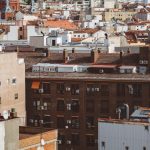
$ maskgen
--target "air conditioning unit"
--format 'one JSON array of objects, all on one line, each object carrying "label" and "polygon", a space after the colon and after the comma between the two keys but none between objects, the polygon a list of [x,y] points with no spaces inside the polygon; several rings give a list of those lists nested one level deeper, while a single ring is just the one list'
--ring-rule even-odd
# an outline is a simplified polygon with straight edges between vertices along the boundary
[{"label": "air conditioning unit", "polygon": [[69,140],[67,140],[67,144],[71,144],[71,141]]},{"label": "air conditioning unit", "polygon": [[39,93],[43,93],[45,91],[43,89],[39,89]]},{"label": "air conditioning unit", "polygon": [[58,144],[62,144],[62,140],[58,140]]},{"label": "air conditioning unit", "polygon": [[99,69],[99,73],[104,73],[104,70],[103,69]]},{"label": "air conditioning unit", "polygon": [[101,90],[99,88],[95,88],[95,91],[99,92]]},{"label": "air conditioning unit", "polygon": [[67,104],[67,110],[71,110],[71,104]]},{"label": "air conditioning unit", "polygon": [[66,91],[70,91],[71,90],[70,87],[66,87]]},{"label": "air conditioning unit", "polygon": [[67,124],[71,124],[71,120],[67,120]]},{"label": "air conditioning unit", "polygon": [[134,90],[132,85],[128,85],[128,90],[130,94],[133,94],[134,92]]}]

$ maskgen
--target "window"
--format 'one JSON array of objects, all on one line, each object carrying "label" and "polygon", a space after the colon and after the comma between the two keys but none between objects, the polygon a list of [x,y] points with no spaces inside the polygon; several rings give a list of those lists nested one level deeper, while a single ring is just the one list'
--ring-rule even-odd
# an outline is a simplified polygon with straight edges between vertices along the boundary
[{"label": "window", "polygon": [[23,29],[23,27],[20,27],[19,30],[22,31]]},{"label": "window", "polygon": [[18,93],[15,93],[14,96],[15,100],[18,99]]},{"label": "window", "polygon": [[63,128],[65,127],[65,121],[63,116],[59,116],[58,118],[57,116],[57,128],[60,128],[58,129]]},{"label": "window", "polygon": [[91,135],[86,135],[86,145],[89,146],[95,146],[95,138],[93,134],[89,134]]},{"label": "window", "polygon": [[79,101],[77,100],[72,100],[71,107],[72,112],[79,112],[79,106],[80,108]]},{"label": "window", "polygon": [[128,88],[129,95],[131,95],[135,97],[140,97],[142,94],[142,88],[141,84],[130,84],[129,83]]},{"label": "window", "polygon": [[94,123],[94,117],[92,116],[87,116],[86,119],[86,127],[87,129],[91,129],[95,128]]},{"label": "window", "polygon": [[57,103],[57,111],[64,111],[65,109],[65,105],[64,100],[58,100]]},{"label": "window", "polygon": [[102,100],[101,103],[100,108],[100,112],[104,114],[108,113],[109,111],[109,101],[107,100]]},{"label": "window", "polygon": [[74,95],[79,95],[79,85],[77,84],[72,84],[71,87],[71,94]]},{"label": "window", "polygon": [[120,83],[118,84],[117,85],[117,96],[125,96],[125,84]]},{"label": "window", "polygon": [[80,143],[80,137],[79,133],[72,133],[71,137],[71,141],[72,145],[79,145]]},{"label": "window", "polygon": [[98,86],[99,85],[93,84],[88,84],[86,90],[87,95],[94,95],[101,90],[100,89]]},{"label": "window", "polygon": [[93,98],[93,100],[89,99],[87,99],[86,104],[86,112],[92,112],[90,113],[94,112],[95,107],[94,100]]},{"label": "window", "polygon": [[40,126],[40,116],[39,115],[35,115],[33,121],[34,121],[33,125],[34,123],[34,126],[37,126],[35,127]]},{"label": "window", "polygon": [[16,84],[16,78],[13,78],[12,80],[12,84]]},{"label": "window", "polygon": [[24,36],[20,35],[20,39],[23,39],[23,37]]},{"label": "window", "polygon": [[65,141],[65,135],[61,133],[58,133],[58,139],[59,143],[57,144],[65,144],[66,139]]},{"label": "window", "polygon": [[78,129],[79,127],[79,122],[80,124],[79,117],[77,116],[73,117],[72,118],[71,123],[71,127],[74,129]]},{"label": "window", "polygon": [[109,86],[107,85],[101,85],[101,96],[109,96]]},{"label": "window", "polygon": [[50,94],[51,90],[51,87],[49,82],[43,82],[42,85],[43,89],[43,93],[48,94]]},{"label": "window", "polygon": [[49,115],[44,115],[43,118],[43,127],[50,128],[51,126],[51,116]]},{"label": "window", "polygon": [[49,98],[43,98],[43,109],[46,110],[51,110],[51,99]]},{"label": "window", "polygon": [[65,88],[64,83],[57,83],[57,93],[60,94],[64,94]]}]

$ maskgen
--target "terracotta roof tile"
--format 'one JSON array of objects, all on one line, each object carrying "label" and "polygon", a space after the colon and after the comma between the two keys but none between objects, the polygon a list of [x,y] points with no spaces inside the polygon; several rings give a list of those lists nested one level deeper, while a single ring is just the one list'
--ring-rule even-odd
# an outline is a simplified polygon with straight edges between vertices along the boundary
[{"label": "terracotta roof tile", "polygon": [[76,30],[78,28],[74,23],[70,22],[67,20],[47,20],[49,21],[44,21],[44,26],[53,27],[57,27],[55,28],[59,27],[67,30]]}]

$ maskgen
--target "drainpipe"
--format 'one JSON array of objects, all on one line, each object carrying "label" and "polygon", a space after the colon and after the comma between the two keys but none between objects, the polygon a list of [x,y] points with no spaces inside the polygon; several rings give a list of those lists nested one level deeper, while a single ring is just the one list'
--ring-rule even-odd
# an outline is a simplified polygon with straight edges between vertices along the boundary
[{"label": "drainpipe", "polygon": [[123,104],[126,108],[126,119],[129,119],[129,105],[127,104]]}]

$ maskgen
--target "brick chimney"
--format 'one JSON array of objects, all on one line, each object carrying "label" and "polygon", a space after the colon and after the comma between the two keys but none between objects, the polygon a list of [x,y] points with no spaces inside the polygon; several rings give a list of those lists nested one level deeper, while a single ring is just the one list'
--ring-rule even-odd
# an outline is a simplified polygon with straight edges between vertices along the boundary
[{"label": "brick chimney", "polygon": [[68,53],[66,49],[64,49],[63,52],[63,62],[66,63],[67,63],[68,59]]},{"label": "brick chimney", "polygon": [[94,63],[96,62],[99,56],[99,54],[98,50],[92,50],[91,53],[91,62]]}]

